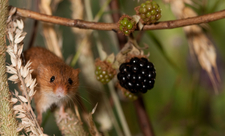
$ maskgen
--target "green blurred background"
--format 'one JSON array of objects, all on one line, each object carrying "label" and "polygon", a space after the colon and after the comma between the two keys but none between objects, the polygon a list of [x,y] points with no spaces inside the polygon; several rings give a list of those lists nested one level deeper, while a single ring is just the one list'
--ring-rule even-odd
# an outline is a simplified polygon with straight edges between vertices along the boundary
[{"label": "green blurred background", "polygon": [[[210,40],[214,43],[217,54],[217,63],[221,79],[221,82],[218,82],[219,94],[215,95],[211,82],[206,72],[202,70],[196,58],[190,55],[188,44],[185,34],[182,28],[179,28],[167,30],[161,30],[145,31],[140,42],[140,46],[144,46],[145,42],[150,48],[144,52],[150,52],[150,61],[154,63],[157,73],[155,87],[144,95],[144,100],[148,114],[150,118],[156,136],[221,136],[225,135],[225,111],[224,72],[225,56],[224,52],[225,48],[224,44],[225,32],[225,19],[208,23],[210,29],[204,30]],[[63,55],[65,59],[71,55],[75,54],[75,50],[76,40],[69,27],[61,26],[57,26],[58,31],[63,35]],[[195,0],[198,6],[192,8],[200,15],[207,14],[224,9],[225,3],[223,0]],[[124,113],[132,133],[135,136],[142,136],[138,125],[133,102],[129,101],[120,101],[123,107]],[[118,52],[118,45],[113,45],[109,33],[113,33],[115,32],[98,31],[101,40],[107,53]],[[139,3],[135,0],[119,0],[121,10],[116,12],[124,13],[131,15],[135,14],[133,8],[143,2],[142,0]],[[69,18],[71,18],[70,0],[63,0],[59,5],[54,15]],[[162,9],[162,17],[160,21],[172,20],[176,19],[172,12],[171,13],[170,5],[164,3],[160,0],[156,0]],[[51,114],[44,128],[45,132],[50,135],[61,135],[54,122],[54,118]],[[26,0],[9,0],[10,5],[17,6],[17,7],[33,9],[33,5],[32,1]],[[25,31],[29,33],[25,39],[25,47],[29,43],[30,36],[33,20],[27,18],[25,25]],[[95,16],[101,7],[101,0],[91,0],[93,17]],[[40,28],[34,45],[44,46],[44,41],[41,32],[41,26]],[[95,49],[96,43],[94,38],[90,38],[95,56],[98,57],[98,54]],[[111,14],[113,11],[106,10],[99,22],[103,22],[102,18],[106,15]],[[116,135],[113,129],[108,135]],[[203,6],[203,1],[208,3]],[[91,107],[95,104],[87,104]],[[136,32],[133,34],[137,35],[140,32]],[[88,99],[88,96],[82,96],[87,99]]]}]

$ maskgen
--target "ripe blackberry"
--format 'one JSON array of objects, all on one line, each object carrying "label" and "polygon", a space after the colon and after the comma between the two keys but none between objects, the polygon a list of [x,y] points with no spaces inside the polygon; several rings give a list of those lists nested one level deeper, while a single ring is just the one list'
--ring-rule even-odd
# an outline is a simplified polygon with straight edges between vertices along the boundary
[{"label": "ripe blackberry", "polygon": [[116,70],[112,68],[111,64],[105,61],[101,61],[100,59],[96,59],[95,65],[96,67],[95,71],[96,79],[102,83],[105,84],[109,82],[114,76],[116,74]]},{"label": "ripe blackberry", "polygon": [[119,30],[121,32],[127,36],[136,29],[136,24],[134,20],[130,17],[127,15],[123,15],[120,19],[117,24],[118,24]]},{"label": "ripe blackberry", "polygon": [[149,24],[154,23],[160,19],[161,17],[161,10],[159,6],[155,1],[151,1],[147,0],[147,1],[143,3],[139,6],[135,8],[136,14],[140,16],[141,18],[141,22],[144,24]]},{"label": "ripe blackberry", "polygon": [[155,81],[156,73],[154,66],[154,65],[145,58],[141,58],[133,57],[135,58],[131,58],[129,62],[121,64],[120,69],[119,67],[119,72],[117,75],[117,77],[121,86],[126,89],[132,93],[139,93],[137,92],[145,93],[148,91],[146,90],[152,89],[154,86]]}]

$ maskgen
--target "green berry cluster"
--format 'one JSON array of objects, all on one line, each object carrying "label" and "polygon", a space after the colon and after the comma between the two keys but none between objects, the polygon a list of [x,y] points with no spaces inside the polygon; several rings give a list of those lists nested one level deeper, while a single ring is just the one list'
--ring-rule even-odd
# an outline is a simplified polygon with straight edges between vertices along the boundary
[{"label": "green berry cluster", "polygon": [[139,6],[138,13],[136,14],[140,15],[141,19],[145,25],[146,24],[155,23],[157,21],[161,18],[161,10],[158,4],[154,1],[146,1],[146,2],[141,4],[141,6]]},{"label": "green berry cluster", "polygon": [[119,22],[119,27],[120,31],[126,35],[129,35],[130,32],[134,31],[134,30],[136,26],[135,25],[135,21],[128,17],[124,16],[123,15]]},{"label": "green berry cluster", "polygon": [[124,91],[124,96],[129,99],[132,100],[136,100],[138,97],[134,94],[128,91]]},{"label": "green berry cluster", "polygon": [[108,70],[103,70],[101,66],[96,66],[95,75],[96,75],[96,79],[102,83],[105,84],[109,82],[114,76],[114,73],[112,72],[106,71]]}]

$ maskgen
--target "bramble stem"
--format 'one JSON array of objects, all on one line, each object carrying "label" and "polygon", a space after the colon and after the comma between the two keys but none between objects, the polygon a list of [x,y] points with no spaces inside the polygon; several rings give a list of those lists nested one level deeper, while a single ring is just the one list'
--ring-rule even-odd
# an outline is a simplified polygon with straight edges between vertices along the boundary
[{"label": "bramble stem", "polygon": [[[46,22],[51,23],[67,26],[71,27],[75,27],[83,29],[103,30],[110,31],[112,30],[117,31],[118,29],[116,23],[106,23],[96,22],[92,22],[76,19],[72,19],[64,18],[56,16],[47,15],[36,12],[29,10],[18,8],[16,14],[22,17],[31,18],[37,20]],[[216,12],[200,16],[187,18],[186,19],[172,20],[168,21],[156,22],[155,24],[149,25],[144,25],[143,30],[150,30],[165,29],[169,29],[181,27],[190,25],[194,25],[198,24],[211,22],[214,21],[225,18],[225,10],[221,10],[221,11]]]}]

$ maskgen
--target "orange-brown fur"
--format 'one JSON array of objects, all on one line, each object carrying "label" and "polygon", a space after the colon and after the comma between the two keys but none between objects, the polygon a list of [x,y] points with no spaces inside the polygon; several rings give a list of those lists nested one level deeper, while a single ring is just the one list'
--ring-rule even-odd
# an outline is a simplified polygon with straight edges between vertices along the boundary
[{"label": "orange-brown fur", "polygon": [[[37,85],[35,89],[37,91],[34,96],[35,103],[38,116],[38,122],[41,123],[42,117],[42,113],[46,111],[53,103],[59,105],[61,105],[66,101],[70,99],[74,98],[79,82],[78,77],[79,71],[78,69],[74,69],[63,62],[63,60],[58,57],[51,52],[44,48],[38,47],[33,47],[25,51],[24,55],[26,62],[29,60],[32,62],[31,67],[34,71],[32,73],[32,77],[37,79]],[[52,82],[50,82],[50,80],[53,75],[56,79]],[[73,81],[71,85],[68,81],[69,77]]]}]

